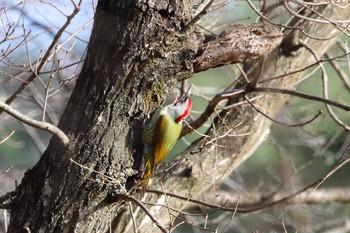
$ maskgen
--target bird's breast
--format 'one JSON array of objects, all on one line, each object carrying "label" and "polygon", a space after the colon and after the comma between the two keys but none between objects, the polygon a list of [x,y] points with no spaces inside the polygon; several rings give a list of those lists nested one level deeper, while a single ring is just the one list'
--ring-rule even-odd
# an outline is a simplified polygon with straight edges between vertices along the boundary
[{"label": "bird's breast", "polygon": [[178,139],[182,129],[182,125],[181,123],[177,123],[167,115],[166,114],[164,115],[160,115],[159,119],[156,126],[156,133],[154,139],[155,151],[155,160],[156,164],[160,163],[168,155],[170,151],[176,143]]}]

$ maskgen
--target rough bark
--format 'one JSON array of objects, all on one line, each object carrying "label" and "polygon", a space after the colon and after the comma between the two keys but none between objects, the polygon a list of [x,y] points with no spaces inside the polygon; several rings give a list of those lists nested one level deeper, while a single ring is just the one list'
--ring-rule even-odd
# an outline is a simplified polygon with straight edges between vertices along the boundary
[{"label": "rough bark", "polygon": [[[143,119],[159,106],[178,80],[182,80],[191,76],[197,52],[204,38],[192,28],[183,31],[182,27],[190,21],[192,1],[149,1],[145,4],[134,1],[116,1],[100,0],[97,6],[93,31],[90,39],[86,61],[59,126],[69,137],[70,143],[66,148],[54,137],[38,163],[26,173],[21,183],[16,190],[16,196],[11,209],[11,220],[9,232],[21,232],[27,229],[33,232],[107,232],[113,218],[116,232],[133,232],[126,198],[111,198],[111,195],[123,194],[127,179],[135,174],[134,158],[141,158],[142,146],[140,135]],[[231,134],[249,133],[242,137],[225,137],[217,142],[226,148],[206,147],[200,152],[191,156],[168,176],[163,178],[164,188],[169,191],[185,195],[195,196],[221,181],[246,159],[247,159],[268,134],[270,121],[258,114],[248,105],[243,105],[225,117],[231,128],[244,121],[242,126],[234,129]],[[286,57],[277,51],[267,58],[262,78],[270,77],[303,67],[314,60],[311,54],[305,51],[297,57]],[[285,103],[285,99],[269,93],[256,103],[262,107],[276,112]],[[334,27],[329,24],[305,23],[304,28],[310,34],[321,37],[328,36]],[[139,211],[136,220],[140,232],[153,232],[159,230],[143,212]],[[323,54],[333,41],[310,41],[310,46],[314,48],[319,55]],[[165,226],[169,220],[166,208],[153,208],[152,213]],[[280,87],[294,83],[301,76],[298,74],[287,79],[269,82],[270,86]],[[339,10],[335,12],[331,6],[320,12],[330,18],[335,14],[349,18],[349,12]],[[147,194],[147,201],[164,204],[164,197]],[[186,203],[171,198],[170,204],[177,209],[181,209]],[[191,171],[187,177],[180,177],[184,170]],[[113,178],[113,182],[106,180],[106,176]],[[226,133],[223,128],[219,133]]]},{"label": "rough bark", "polygon": [[258,24],[250,25],[239,25],[235,24],[231,25],[216,38],[206,43],[199,52],[201,54],[196,58],[194,66],[195,72],[198,72],[228,64],[241,63],[267,55],[275,48],[279,45],[282,39],[282,33],[274,30],[270,30]]}]

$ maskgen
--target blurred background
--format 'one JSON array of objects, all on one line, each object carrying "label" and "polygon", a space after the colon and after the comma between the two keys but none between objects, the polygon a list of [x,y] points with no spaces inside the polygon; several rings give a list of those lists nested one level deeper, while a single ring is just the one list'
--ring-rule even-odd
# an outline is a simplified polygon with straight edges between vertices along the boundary
[{"label": "blurred background", "polygon": [[[0,4],[2,10],[0,14],[0,99],[5,102],[38,69],[38,65],[60,29],[64,27],[63,32],[42,68],[41,74],[16,97],[11,106],[31,118],[57,124],[64,109],[82,66],[93,22],[93,16],[97,1],[82,1],[79,12],[75,15],[71,22],[67,23],[67,16],[72,14],[74,7],[71,1],[23,1],[3,0]],[[202,200],[211,202],[210,195],[245,195],[253,192],[271,195],[275,192],[284,191],[288,193],[299,190],[325,175],[349,144],[350,134],[327,115],[324,104],[295,97],[291,97],[287,104],[277,115],[276,120],[291,125],[306,121],[314,116],[321,110],[324,113],[312,122],[301,127],[288,127],[278,124],[273,124],[270,135],[254,154],[227,179],[208,195],[203,194]],[[336,202],[312,205],[304,204],[279,206],[248,214],[235,214],[196,206],[186,211],[195,214],[180,216],[178,221],[185,219],[186,224],[176,227],[175,232],[213,232],[208,229],[215,229],[219,232],[350,232],[350,206],[349,201],[344,203]],[[21,123],[5,113],[0,114],[0,195],[13,190],[20,181],[25,171],[33,166],[39,159],[49,142],[50,134]],[[199,116],[206,106],[209,100],[235,80],[240,75],[236,65],[229,65],[200,73],[189,79],[188,83],[194,84],[193,110],[189,122]],[[257,16],[246,1],[217,1],[209,13],[198,22],[204,33],[220,34],[229,24],[250,24],[256,22]],[[339,76],[335,66],[328,63],[325,66],[329,80],[329,98],[350,105],[350,94],[349,87]],[[322,84],[319,67],[313,67],[304,72],[305,79],[297,85],[300,92],[322,96]],[[350,165],[345,165],[322,184],[320,188],[337,188],[346,190],[350,188]],[[194,132],[179,141],[166,162],[171,161],[192,142],[202,136]],[[344,48],[336,46],[329,52],[333,57],[344,53],[350,37],[344,36],[338,41]],[[349,78],[350,56],[336,61],[337,67]],[[285,22],[290,18],[276,9],[271,17],[276,21]],[[334,108],[335,113],[345,123],[350,124],[350,114]],[[4,230],[8,213],[1,209],[0,232]],[[211,123],[210,120],[197,131],[204,134]],[[175,90],[169,101],[175,98],[177,91]],[[258,7],[260,2],[254,2]]]}]

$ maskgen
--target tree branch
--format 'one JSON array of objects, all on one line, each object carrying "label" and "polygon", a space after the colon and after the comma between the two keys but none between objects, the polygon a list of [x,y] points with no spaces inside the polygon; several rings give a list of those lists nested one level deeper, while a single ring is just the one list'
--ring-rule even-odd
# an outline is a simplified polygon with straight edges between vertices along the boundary
[{"label": "tree branch", "polygon": [[130,195],[120,195],[125,199],[131,201],[134,203],[143,210],[152,221],[153,222],[154,222],[161,231],[161,232],[166,233],[168,232],[159,222],[150,212],[146,207],[145,205],[141,203],[138,199]]},{"label": "tree branch", "polygon": [[[202,200],[175,194],[158,190],[146,190],[146,192],[161,195],[165,195],[187,201],[192,203],[192,204],[216,209],[224,211],[232,212],[247,213],[257,211],[256,207],[265,203],[265,208],[272,206],[268,205],[286,198],[286,194],[282,193],[276,193],[270,198],[268,198],[269,203],[266,202],[266,195],[258,192],[252,192],[236,193],[227,191],[225,192],[216,192],[216,196],[209,192],[205,193],[201,196]],[[290,199],[286,200],[283,204],[288,205],[304,204],[313,205],[328,203],[350,203],[350,188],[322,188],[324,189],[315,190],[311,192],[302,192]],[[240,207],[236,207],[238,203]],[[259,208],[260,211],[263,208]]]},{"label": "tree branch", "polygon": [[199,6],[204,5],[197,14],[197,12],[196,11],[194,17],[192,18],[190,22],[186,24],[185,29],[186,30],[192,25],[198,22],[201,18],[203,16],[207,13],[209,9],[213,4],[216,1],[214,0],[209,0],[209,1],[203,4],[204,3],[199,4],[201,5]]},{"label": "tree branch", "polygon": [[273,122],[277,124],[282,125],[288,127],[299,127],[304,126],[312,122],[322,114],[322,111],[320,111],[314,116],[310,119],[306,121],[301,123],[291,124],[284,123],[274,119],[266,114],[262,111],[256,106],[253,103],[246,95],[244,97],[247,102],[258,112]]},{"label": "tree branch", "polygon": [[188,126],[185,127],[182,131],[180,137],[182,137],[189,133],[203,125],[209,118],[214,111],[219,102],[230,97],[239,96],[241,95],[246,91],[243,89],[236,90],[238,89],[235,90],[221,93],[216,95],[208,104],[206,108],[200,116]]},{"label": "tree branch", "polygon": [[[321,76],[323,85],[323,89],[322,87],[324,98],[327,99],[329,98],[328,91],[328,76],[326,70],[323,65],[323,63],[320,63]],[[325,104],[327,110],[330,116],[337,124],[345,129],[345,130],[350,131],[350,126],[349,126],[342,122],[334,112],[331,107],[327,104]],[[320,60],[319,55],[318,57],[314,50],[313,48],[312,48],[302,41],[299,42],[314,56],[314,57],[317,62]]]},{"label": "tree branch", "polygon": [[14,109],[12,107],[1,101],[0,102],[0,109],[1,109],[6,112],[10,115],[24,123],[31,126],[51,133],[58,137],[65,146],[69,143],[69,139],[67,135],[57,127],[56,126],[44,121],[38,121],[30,118],[26,116]]},{"label": "tree branch", "polygon": [[337,107],[346,111],[350,111],[350,106],[334,101],[321,97],[311,95],[302,93],[301,92],[285,89],[269,87],[258,87],[253,90],[256,92],[268,92],[275,93],[286,94],[290,95],[295,96],[306,99],[313,100],[320,102]]},{"label": "tree branch", "polygon": [[12,131],[10,134],[0,141],[0,145],[1,144],[7,141],[15,132],[16,131]]},{"label": "tree branch", "polygon": [[[327,203],[350,203],[350,188],[326,188],[315,190],[310,193],[301,193],[283,204],[289,205],[302,204],[315,205]],[[218,193],[214,196],[209,193],[205,193],[202,195],[202,199],[212,203],[214,202],[218,205],[229,207],[235,207],[238,201],[240,207],[250,208],[248,206],[256,205],[262,202],[266,199],[266,195],[258,192],[235,193],[225,191],[225,192]],[[276,201],[287,195],[282,193],[277,193],[267,200],[272,201]]]},{"label": "tree branch", "polygon": [[341,79],[344,85],[348,91],[349,93],[350,91],[350,83],[349,78],[345,72],[335,60],[331,58],[331,57],[328,52],[327,54],[326,52],[325,56],[330,62],[330,63],[338,75]]},{"label": "tree branch", "polygon": [[202,51],[200,51],[198,56],[194,62],[194,72],[200,72],[212,68],[230,64],[245,62],[268,54],[280,44],[282,40],[282,35],[279,31],[265,29],[263,25],[257,24],[252,25],[231,25],[215,39],[210,41],[202,46]]}]

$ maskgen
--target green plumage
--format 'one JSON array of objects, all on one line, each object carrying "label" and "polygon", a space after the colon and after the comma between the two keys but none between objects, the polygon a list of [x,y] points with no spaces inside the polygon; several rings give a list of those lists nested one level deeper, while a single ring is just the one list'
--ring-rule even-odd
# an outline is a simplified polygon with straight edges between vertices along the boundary
[{"label": "green plumage", "polygon": [[155,168],[160,162],[164,160],[171,150],[176,143],[178,139],[182,129],[182,123],[176,123],[175,120],[170,117],[169,114],[164,114],[163,110],[158,110],[150,120],[150,121],[145,124],[145,128],[143,134],[143,138],[145,145],[144,153],[146,165],[145,171],[144,175],[143,186],[146,187],[153,172]]},{"label": "green plumage", "polygon": [[182,123],[189,114],[192,107],[192,102],[189,97],[191,92],[191,85],[187,93],[173,103],[166,106],[157,111],[145,124],[143,132],[144,149],[145,169],[142,182],[143,187],[147,187],[149,181],[154,172],[155,167],[164,160],[178,140],[182,129]]}]

